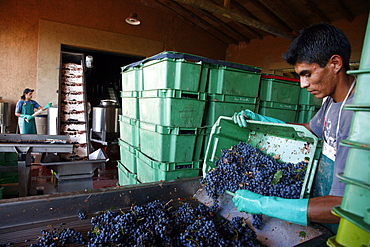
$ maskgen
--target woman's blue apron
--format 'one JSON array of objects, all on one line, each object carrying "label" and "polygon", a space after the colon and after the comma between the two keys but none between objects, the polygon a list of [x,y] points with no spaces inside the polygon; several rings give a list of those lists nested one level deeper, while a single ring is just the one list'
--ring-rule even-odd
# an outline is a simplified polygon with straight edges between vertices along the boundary
[{"label": "woman's blue apron", "polygon": [[[20,117],[19,116],[18,121],[21,135],[22,134],[37,134],[36,127],[35,118],[31,119],[28,123],[24,118]],[[31,115],[34,114],[34,105],[31,103],[26,101],[22,106],[22,110],[21,114]]]}]

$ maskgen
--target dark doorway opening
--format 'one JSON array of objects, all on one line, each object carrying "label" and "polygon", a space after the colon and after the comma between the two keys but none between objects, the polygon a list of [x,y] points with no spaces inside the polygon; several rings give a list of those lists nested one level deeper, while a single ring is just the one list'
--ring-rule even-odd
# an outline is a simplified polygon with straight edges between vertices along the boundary
[{"label": "dark doorway opening", "polygon": [[61,50],[66,52],[83,53],[85,58],[89,55],[93,57],[93,67],[86,69],[85,77],[87,101],[91,104],[91,107],[98,106],[101,100],[109,99],[116,100],[121,107],[120,93],[122,90],[121,71],[121,67],[125,66],[134,62],[144,59],[144,57],[131,56],[131,55],[102,51],[63,45],[62,44]]}]

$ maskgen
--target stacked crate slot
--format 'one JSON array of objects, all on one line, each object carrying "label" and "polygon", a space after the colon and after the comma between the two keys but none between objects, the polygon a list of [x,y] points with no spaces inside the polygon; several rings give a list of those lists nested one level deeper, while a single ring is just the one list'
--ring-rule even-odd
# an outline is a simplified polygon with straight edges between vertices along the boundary
[{"label": "stacked crate slot", "polygon": [[208,64],[209,68],[209,76],[206,89],[207,93],[207,100],[202,126],[206,128],[206,133],[202,152],[202,156],[204,157],[206,150],[211,130],[213,125],[220,116],[232,116],[234,112],[239,112],[246,109],[257,112],[258,108],[258,96],[261,73],[261,68],[257,67],[223,61],[213,61]]},{"label": "stacked crate slot", "polygon": [[19,191],[18,186],[18,156],[16,152],[12,153],[2,152],[0,152],[0,199],[2,199],[3,195],[6,196],[12,196],[17,195]]},{"label": "stacked crate slot", "polygon": [[323,100],[322,99],[318,99],[313,95],[308,92],[306,88],[302,88],[300,91],[300,94],[298,107],[297,122],[300,123],[306,123],[310,121],[320,108],[322,104]]},{"label": "stacked crate slot", "polygon": [[120,159],[118,162],[118,184],[122,186],[125,185],[139,184],[140,182],[137,177],[136,153],[139,149],[140,144],[139,141],[139,131],[138,127],[139,117],[139,100],[138,96],[142,89],[142,70],[140,66],[127,67],[129,68],[122,67],[122,92],[121,90],[122,113],[119,117],[120,136],[118,143],[120,150]]},{"label": "stacked crate slot", "polygon": [[259,114],[275,118],[281,120],[285,122],[290,123],[296,122],[297,115],[298,111],[298,106],[300,89],[299,80],[271,74],[262,74],[261,79],[260,91],[259,96],[260,100],[260,104],[258,112]]},{"label": "stacked crate slot", "polygon": [[61,154],[61,158],[66,161],[77,160],[84,160],[88,159],[88,149],[87,120],[85,97],[83,67],[81,64],[71,63],[62,63],[61,72],[61,82],[60,89],[61,87],[60,114],[60,133],[63,135],[68,135],[70,143],[73,143],[73,152],[69,154]]}]

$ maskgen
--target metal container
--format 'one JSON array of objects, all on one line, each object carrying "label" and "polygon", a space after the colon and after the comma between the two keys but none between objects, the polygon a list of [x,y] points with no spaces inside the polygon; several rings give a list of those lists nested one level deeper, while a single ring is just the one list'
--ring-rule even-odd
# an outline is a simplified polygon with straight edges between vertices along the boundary
[{"label": "metal container", "polygon": [[92,129],[93,133],[97,135],[101,140],[105,141],[109,141],[115,136],[116,136],[119,131],[118,119],[119,113],[119,106],[115,100],[102,100],[99,106],[93,108],[92,125]]},{"label": "metal container", "polygon": [[0,97],[0,133],[6,133],[7,131],[7,126],[8,128],[11,124],[11,104],[7,102],[2,101]]},{"label": "metal container", "polygon": [[42,114],[35,116],[36,127],[37,133],[38,134],[46,135],[47,133],[47,114]]}]

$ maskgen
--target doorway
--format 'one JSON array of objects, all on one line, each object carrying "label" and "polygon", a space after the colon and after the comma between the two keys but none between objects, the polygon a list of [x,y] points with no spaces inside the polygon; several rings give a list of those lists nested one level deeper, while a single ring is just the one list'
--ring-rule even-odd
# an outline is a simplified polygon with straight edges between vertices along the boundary
[{"label": "doorway", "polygon": [[144,57],[131,56],[131,55],[102,51],[95,50],[64,45],[63,44],[60,51],[79,53],[84,54],[84,57],[89,56],[93,56],[93,68],[86,68],[85,79],[87,100],[91,105],[91,107],[98,106],[101,100],[109,99],[116,100],[121,107],[120,93],[122,89],[121,72],[121,67],[144,59]]}]

